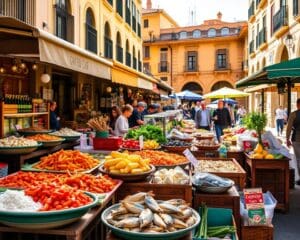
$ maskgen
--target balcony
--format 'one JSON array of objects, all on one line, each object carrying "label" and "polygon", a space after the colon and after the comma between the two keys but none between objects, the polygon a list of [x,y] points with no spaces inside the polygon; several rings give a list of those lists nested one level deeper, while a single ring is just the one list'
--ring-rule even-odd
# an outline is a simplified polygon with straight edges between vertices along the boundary
[{"label": "balcony", "polygon": [[116,50],[117,48],[117,61],[121,62],[122,64],[123,62],[123,48],[121,46],[117,45]]},{"label": "balcony", "polygon": [[231,69],[231,64],[226,61],[227,62],[219,63],[215,63],[215,66],[214,71],[218,73],[219,72],[229,72]]},{"label": "balcony", "polygon": [[158,72],[161,73],[165,72],[169,72],[169,63],[166,61],[161,61],[158,65]]},{"label": "balcony", "polygon": [[127,52],[126,53],[126,65],[129,67],[131,67],[131,54]]},{"label": "balcony", "polygon": [[17,19],[31,25],[35,25],[35,13],[36,11],[35,0],[9,0],[11,1],[4,0],[0,0],[0,15],[17,18]]},{"label": "balcony", "polygon": [[300,22],[300,4],[298,0],[293,0],[293,16],[294,16],[296,21]]},{"label": "balcony", "polygon": [[269,0],[256,0],[256,9],[260,9],[260,10],[264,9],[264,8],[266,5],[268,1]]},{"label": "balcony", "polygon": [[252,1],[248,10],[248,21],[251,23],[253,23],[255,19],[254,11],[255,11],[254,1]]},{"label": "balcony", "polygon": [[262,51],[267,48],[268,44],[267,43],[267,37],[266,28],[263,28],[259,33],[258,37],[259,49]]},{"label": "balcony", "polygon": [[284,5],[286,6],[281,6],[280,10],[274,15],[272,20],[273,22],[273,34],[274,34],[276,38],[280,38],[283,35],[289,30],[288,21],[288,6]]}]

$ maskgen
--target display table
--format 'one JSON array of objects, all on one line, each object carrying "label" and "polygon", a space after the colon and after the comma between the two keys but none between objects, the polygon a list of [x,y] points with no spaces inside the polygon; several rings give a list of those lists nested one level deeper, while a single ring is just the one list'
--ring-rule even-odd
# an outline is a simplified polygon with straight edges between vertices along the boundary
[{"label": "display table", "polygon": [[[108,232],[106,238],[104,239],[109,240],[122,240],[122,239],[117,237],[110,232]],[[188,235],[177,240],[192,240],[192,238],[191,234],[188,234]]]},{"label": "display table", "polygon": [[204,203],[209,207],[221,208],[225,208],[232,209],[233,214],[238,230],[238,235],[240,232],[240,226],[241,222],[240,211],[240,197],[238,192],[235,186],[234,186],[225,193],[219,194],[206,193],[194,191],[193,202],[193,209],[198,210],[202,203]]},{"label": "display table", "polygon": [[274,228],[273,230],[273,225],[268,225],[270,226],[242,226],[241,235],[242,240],[273,240],[273,234]]},{"label": "display table", "polygon": [[32,153],[20,155],[7,155],[1,154],[0,157],[0,161],[8,163],[8,173],[12,173],[16,172],[20,170],[22,165],[28,160],[30,159],[39,158],[46,155],[56,152],[62,149],[73,149],[73,147],[79,145],[78,141],[74,141],[76,142],[71,142],[63,143],[59,145],[52,148],[40,148]]},{"label": "display table", "polygon": [[282,210],[286,213],[289,209],[289,163],[290,159],[286,158],[278,159],[251,159],[246,153],[246,160],[248,167],[249,165],[251,180],[251,187],[262,187],[263,192],[270,191],[278,202],[276,209]]},{"label": "display table", "polygon": [[92,209],[81,218],[81,219],[74,223],[61,228],[44,230],[33,230],[19,229],[2,225],[0,225],[0,240],[17,239],[24,239],[45,240],[43,239],[52,240],[83,240],[88,239],[99,240],[106,239],[106,230],[105,226],[101,223],[101,215],[103,210],[113,202],[114,194],[105,199],[101,207],[96,207]]}]

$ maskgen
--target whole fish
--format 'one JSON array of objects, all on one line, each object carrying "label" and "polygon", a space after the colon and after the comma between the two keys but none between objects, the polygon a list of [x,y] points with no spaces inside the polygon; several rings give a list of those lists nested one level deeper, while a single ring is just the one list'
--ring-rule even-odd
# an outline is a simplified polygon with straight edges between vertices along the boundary
[{"label": "whole fish", "polygon": [[188,225],[182,221],[178,219],[175,218],[174,220],[174,224],[171,226],[176,228],[179,229],[184,229],[188,227]]},{"label": "whole fish", "polygon": [[108,216],[107,214],[106,220],[109,224],[114,225],[116,225],[117,222],[114,220],[112,215],[111,212]]},{"label": "whole fish", "polygon": [[184,220],[192,216],[193,214],[193,212],[191,208],[188,208],[184,210],[179,214],[180,213],[172,214],[171,215],[172,217],[182,220]]},{"label": "whole fish", "polygon": [[164,201],[170,204],[178,206],[181,205],[186,205],[186,201],[182,199],[170,199],[172,200]]},{"label": "whole fish", "polygon": [[153,219],[153,214],[151,210],[150,209],[147,209],[143,210],[139,216],[140,226],[140,228],[143,228],[147,226],[152,223]]},{"label": "whole fish", "polygon": [[127,218],[122,220],[116,223],[118,224],[114,225],[119,228],[134,228],[139,227],[140,223],[139,222],[139,218],[137,217],[130,217],[132,218]]},{"label": "whole fish", "polygon": [[153,212],[162,212],[162,210],[156,200],[151,196],[147,195],[145,198],[145,203],[149,209],[150,208]]},{"label": "whole fish", "polygon": [[195,217],[193,216],[192,216],[188,218],[186,222],[187,225],[190,226],[194,225],[196,221]]},{"label": "whole fish", "polygon": [[126,196],[124,199],[124,201],[131,202],[144,202],[146,195],[152,196],[154,195],[152,191],[148,192],[141,192],[131,195]]},{"label": "whole fish", "polygon": [[163,228],[164,229],[168,228],[167,227],[167,226],[163,220],[158,214],[154,213],[154,216],[153,221],[155,225]]},{"label": "whole fish", "polygon": [[177,230],[177,229],[171,226],[170,226],[166,229],[170,232],[178,231]]},{"label": "whole fish", "polygon": [[181,210],[177,207],[169,203],[165,202],[161,203],[160,202],[159,207],[166,213],[177,213],[182,215],[182,214]]},{"label": "whole fish", "polygon": [[139,215],[140,214],[132,213],[128,213],[123,215],[118,215],[114,217],[113,218],[113,219],[118,221],[122,220],[126,218],[133,217],[138,217]]},{"label": "whole fish", "polygon": [[172,218],[173,217],[167,214],[160,213],[159,216],[162,218],[166,225],[172,225],[174,223],[174,219]]},{"label": "whole fish", "polygon": [[118,207],[120,208],[111,211],[111,213],[112,217],[113,217],[124,214],[128,213],[127,209],[123,206]]},{"label": "whole fish", "polygon": [[123,201],[122,204],[127,210],[128,212],[132,213],[139,214],[145,209],[143,205],[138,203],[131,203]]}]

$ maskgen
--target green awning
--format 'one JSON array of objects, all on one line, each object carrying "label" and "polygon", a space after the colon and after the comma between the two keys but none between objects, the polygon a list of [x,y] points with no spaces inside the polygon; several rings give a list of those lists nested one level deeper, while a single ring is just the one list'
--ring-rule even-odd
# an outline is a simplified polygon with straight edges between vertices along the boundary
[{"label": "green awning", "polygon": [[300,82],[300,58],[296,58],[291,60],[268,66],[250,76],[244,78],[240,80],[235,84],[237,88],[256,85],[267,84],[272,84],[280,82],[285,81],[289,78],[293,83]]}]

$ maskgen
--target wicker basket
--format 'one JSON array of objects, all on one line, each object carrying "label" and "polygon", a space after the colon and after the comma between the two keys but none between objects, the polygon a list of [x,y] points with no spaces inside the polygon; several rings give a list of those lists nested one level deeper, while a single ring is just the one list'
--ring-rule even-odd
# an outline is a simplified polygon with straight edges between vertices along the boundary
[{"label": "wicker basket", "polygon": [[217,151],[220,147],[220,145],[207,146],[203,145],[199,145],[195,144],[195,145],[198,149],[199,150],[204,150]]},{"label": "wicker basket", "polygon": [[268,225],[270,226],[242,226],[242,232],[241,237],[242,235],[242,240],[273,240],[273,225]]}]

